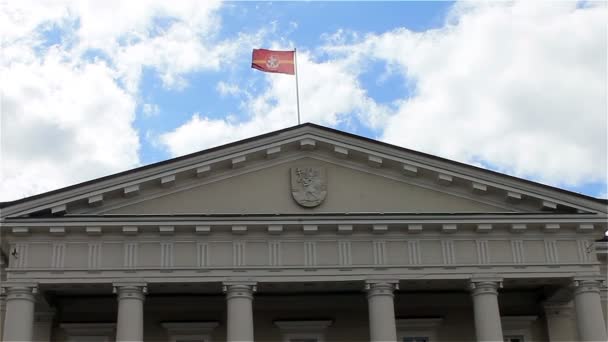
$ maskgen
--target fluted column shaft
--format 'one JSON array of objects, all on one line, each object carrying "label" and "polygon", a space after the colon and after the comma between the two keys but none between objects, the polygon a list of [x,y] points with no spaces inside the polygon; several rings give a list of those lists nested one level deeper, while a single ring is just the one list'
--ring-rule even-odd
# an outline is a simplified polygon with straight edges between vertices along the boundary
[{"label": "fluted column shaft", "polygon": [[255,286],[247,284],[231,284],[225,286],[226,299],[227,303],[227,342],[252,342],[254,339],[253,312],[253,294]]},{"label": "fluted column shaft", "polygon": [[6,314],[4,319],[3,336],[3,341],[32,341],[33,337],[34,314],[35,300],[34,294],[36,288],[25,286],[15,286],[7,289],[6,296]]},{"label": "fluted column shaft", "polygon": [[142,286],[125,285],[127,286],[115,286],[115,290],[117,294],[118,304],[118,311],[116,336],[116,340],[120,342],[133,341],[143,341],[144,310],[144,304],[146,288]]},{"label": "fluted column shaft", "polygon": [[580,280],[574,282],[575,287],[574,294],[574,298],[576,311],[578,332],[580,341],[608,341],[606,329],[604,322],[601,304],[600,290],[601,282],[596,280]]},{"label": "fluted column shaft", "polygon": [[381,282],[377,283],[371,283],[366,286],[367,294],[369,314],[370,337],[370,341],[375,342],[393,342],[397,340],[396,333],[396,326],[394,304],[394,295],[395,285],[387,282]]},{"label": "fluted column shaft", "polygon": [[476,331],[477,341],[482,342],[490,342],[503,341],[503,337],[498,302],[498,291],[499,283],[494,281],[480,281],[478,282],[471,282],[471,293],[473,301],[475,326]]}]

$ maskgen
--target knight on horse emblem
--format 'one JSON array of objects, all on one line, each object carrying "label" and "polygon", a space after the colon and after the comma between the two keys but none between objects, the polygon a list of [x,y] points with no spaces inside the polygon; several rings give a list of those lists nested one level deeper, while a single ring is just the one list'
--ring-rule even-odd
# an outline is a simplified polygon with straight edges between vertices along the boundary
[{"label": "knight on horse emblem", "polygon": [[325,168],[315,167],[295,167],[291,169],[291,183],[292,195],[296,202],[302,206],[311,208],[320,205],[324,200],[327,194],[327,181]]}]

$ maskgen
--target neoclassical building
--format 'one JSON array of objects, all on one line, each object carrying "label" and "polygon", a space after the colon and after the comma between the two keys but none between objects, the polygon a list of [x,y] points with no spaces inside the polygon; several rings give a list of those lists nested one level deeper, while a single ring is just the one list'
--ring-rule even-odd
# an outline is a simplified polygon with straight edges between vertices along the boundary
[{"label": "neoclassical building", "polygon": [[3,341],[161,341],[184,342],[239,341],[312,342],[396,341],[411,342],[460,341],[606,341],[606,257],[607,201],[528,181],[312,124],[304,124],[1,205],[1,287],[0,325]]}]

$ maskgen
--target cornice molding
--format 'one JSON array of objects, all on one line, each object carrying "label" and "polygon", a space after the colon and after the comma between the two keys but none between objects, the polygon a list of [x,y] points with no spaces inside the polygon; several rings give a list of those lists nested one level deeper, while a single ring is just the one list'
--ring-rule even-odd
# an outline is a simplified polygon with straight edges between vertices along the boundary
[{"label": "cornice molding", "polygon": [[[363,165],[373,164],[370,168],[395,170],[407,178],[434,177],[443,175],[461,183],[467,184],[471,193],[485,200],[490,192],[503,194],[505,205],[512,205],[507,202],[507,198],[520,197],[546,210],[554,210],[561,206],[585,211],[606,213],[608,209],[604,204],[538,184],[533,183],[429,155],[407,150],[368,139],[310,125],[302,125],[286,130],[254,138],[143,168],[140,170],[89,182],[57,192],[53,192],[11,205],[7,205],[3,211],[3,216],[23,215],[43,210],[50,210],[56,214],[70,213],[70,203],[81,201],[88,202],[90,206],[103,207],[107,201],[109,193],[118,192],[140,196],[132,191],[125,191],[146,183],[153,184],[168,191],[179,186],[176,175],[182,173],[196,178],[200,169],[209,167],[209,172],[228,172],[237,164],[246,170],[255,160],[268,162],[268,151],[278,154],[300,151],[302,142],[308,142],[306,146],[311,146],[310,141],[314,142],[314,154],[321,150],[339,160],[354,161]],[[337,147],[339,151],[348,151],[347,155],[335,156]]]}]

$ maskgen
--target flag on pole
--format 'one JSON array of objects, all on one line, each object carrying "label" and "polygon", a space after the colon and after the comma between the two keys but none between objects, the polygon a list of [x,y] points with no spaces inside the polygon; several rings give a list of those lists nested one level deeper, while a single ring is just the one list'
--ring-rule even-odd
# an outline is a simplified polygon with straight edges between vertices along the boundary
[{"label": "flag on pole", "polygon": [[294,58],[295,51],[277,51],[262,49],[254,49],[252,55],[252,67],[261,71],[268,72],[295,75]]}]

